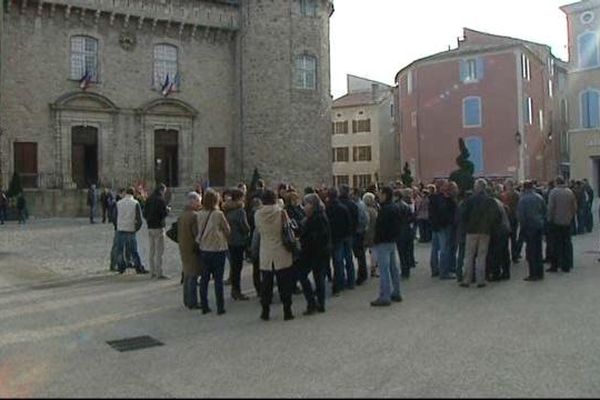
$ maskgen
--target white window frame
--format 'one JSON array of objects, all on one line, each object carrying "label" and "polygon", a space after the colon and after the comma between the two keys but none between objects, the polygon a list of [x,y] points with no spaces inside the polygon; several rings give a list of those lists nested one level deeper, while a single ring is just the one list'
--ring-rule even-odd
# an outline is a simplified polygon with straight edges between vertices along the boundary
[{"label": "white window frame", "polygon": [[467,69],[467,75],[465,79],[465,83],[473,82],[477,82],[479,78],[477,72],[478,72],[477,63],[477,59],[475,58],[470,58],[465,60],[465,66]]},{"label": "white window frame", "polygon": [[413,71],[411,70],[409,70],[407,76],[407,92],[408,94],[412,94],[413,90]]},{"label": "white window frame", "polygon": [[[91,75],[90,80],[92,82],[99,82],[99,40],[92,36],[86,35],[74,35],[70,37],[69,45],[70,55],[70,79],[78,81],[82,79],[87,71]],[[75,41],[82,40],[84,41],[80,44],[81,49],[73,49],[76,45]],[[86,49],[90,43],[94,45],[94,49]]]},{"label": "white window frame", "polygon": [[[591,69],[600,67],[600,53],[599,36],[598,32],[592,31],[586,31],[577,36],[577,49],[578,65],[579,69]],[[581,50],[581,39],[588,35],[594,35],[595,37],[594,43],[596,44],[596,60],[595,65],[583,66],[583,60]]]},{"label": "white window frame", "polygon": [[552,79],[549,79],[548,82],[548,89],[549,97],[552,98],[554,97],[554,85]]},{"label": "white window frame", "polygon": [[528,125],[533,125],[533,112],[534,114],[533,105],[533,98],[528,96],[526,100],[527,108],[527,121]]},{"label": "white window frame", "polygon": [[[317,70],[318,62],[317,57],[309,54],[301,54],[295,58],[295,65],[294,86],[296,89],[307,90],[317,90],[317,78],[318,80]],[[312,74],[313,84],[311,87],[310,83],[310,74]]]},{"label": "white window frame", "polygon": [[525,53],[522,53],[521,61],[522,75],[523,79],[527,80],[525,81],[530,81],[531,79],[531,74],[530,61],[528,57]]},{"label": "white window frame", "polygon": [[[462,109],[463,117],[463,127],[466,128],[481,128],[483,124],[483,118],[482,101],[481,97],[477,96],[470,96],[463,99],[463,105]],[[466,105],[469,100],[477,100],[479,105],[479,124],[473,125],[468,125],[466,119]]]},{"label": "white window frame", "polygon": [[[173,44],[167,43],[158,43],[153,46],[153,63],[154,87],[158,90],[160,90],[164,84],[167,76],[167,73],[171,82],[179,75],[179,48]],[[171,54],[168,54],[174,50],[174,59]],[[179,90],[179,86],[174,89]]]},{"label": "white window frame", "polygon": [[540,130],[543,131],[545,126],[544,116],[544,112],[541,108],[539,111],[539,120]]}]

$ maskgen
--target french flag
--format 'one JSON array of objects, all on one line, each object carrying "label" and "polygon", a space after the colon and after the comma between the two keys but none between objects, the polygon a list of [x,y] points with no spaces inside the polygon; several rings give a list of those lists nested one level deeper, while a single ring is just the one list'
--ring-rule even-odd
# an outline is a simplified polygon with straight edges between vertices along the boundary
[{"label": "french flag", "polygon": [[163,96],[168,96],[168,95],[170,92],[171,82],[168,73],[163,84],[161,88],[161,92]]},{"label": "french flag", "polygon": [[86,90],[89,86],[91,82],[92,78],[91,74],[86,70],[84,74],[80,80],[79,82],[81,90]]},{"label": "french flag", "polygon": [[174,78],[169,87],[169,94],[174,92],[177,91],[180,85],[180,75],[181,74],[177,73]]}]

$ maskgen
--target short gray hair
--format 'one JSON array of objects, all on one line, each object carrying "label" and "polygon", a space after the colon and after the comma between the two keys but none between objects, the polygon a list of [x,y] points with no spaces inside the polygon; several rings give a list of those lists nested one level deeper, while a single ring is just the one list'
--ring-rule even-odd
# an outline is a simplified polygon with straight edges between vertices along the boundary
[{"label": "short gray hair", "polygon": [[305,204],[310,204],[315,210],[324,211],[325,207],[324,203],[322,201],[318,195],[314,193],[312,193],[306,195],[303,200]]},{"label": "short gray hair", "polygon": [[196,202],[201,202],[201,197],[197,192],[193,191],[187,194],[187,204],[190,205],[191,205]]},{"label": "short gray hair", "polygon": [[474,186],[474,192],[476,193],[480,193],[486,190],[488,186],[488,184],[486,180],[481,178],[479,179],[477,179]]},{"label": "short gray hair", "polygon": [[363,202],[368,206],[374,206],[376,201],[376,198],[374,194],[369,192],[368,192],[364,194],[363,198]]}]

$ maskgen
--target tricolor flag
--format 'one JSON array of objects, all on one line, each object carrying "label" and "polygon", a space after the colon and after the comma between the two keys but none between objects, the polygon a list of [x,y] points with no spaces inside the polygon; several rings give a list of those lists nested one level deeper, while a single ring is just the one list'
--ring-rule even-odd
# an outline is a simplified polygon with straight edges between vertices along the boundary
[{"label": "tricolor flag", "polygon": [[170,90],[171,82],[168,74],[167,74],[164,82],[161,88],[161,92],[163,96],[167,96],[170,92]]},{"label": "tricolor flag", "polygon": [[180,75],[181,74],[177,73],[174,78],[172,82],[170,84],[169,90],[169,94],[173,92],[177,91],[180,85]]},{"label": "tricolor flag", "polygon": [[92,79],[92,77],[90,73],[86,70],[79,82],[80,83],[80,87],[82,90],[86,90],[89,86]]}]

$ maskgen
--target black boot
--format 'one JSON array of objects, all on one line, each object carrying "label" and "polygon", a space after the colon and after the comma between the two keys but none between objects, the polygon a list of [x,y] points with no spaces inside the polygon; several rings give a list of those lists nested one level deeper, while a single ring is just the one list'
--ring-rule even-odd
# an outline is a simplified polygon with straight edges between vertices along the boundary
[{"label": "black boot", "polygon": [[269,318],[270,308],[268,307],[263,306],[262,311],[260,318],[265,321],[269,321],[270,317]]},{"label": "black boot", "polygon": [[285,306],[284,309],[284,321],[289,321],[294,319],[295,318],[292,312],[291,306]]},{"label": "black boot", "polygon": [[317,307],[315,303],[313,302],[308,304],[307,309],[303,314],[303,315],[307,316],[314,315],[317,311]]}]

